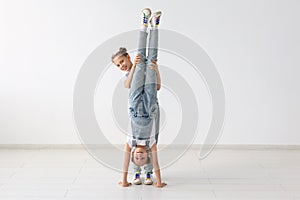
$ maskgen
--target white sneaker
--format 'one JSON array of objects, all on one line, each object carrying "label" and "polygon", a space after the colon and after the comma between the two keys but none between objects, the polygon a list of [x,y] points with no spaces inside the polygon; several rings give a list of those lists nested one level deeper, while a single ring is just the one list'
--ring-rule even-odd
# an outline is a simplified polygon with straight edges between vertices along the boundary
[{"label": "white sneaker", "polygon": [[151,173],[146,173],[146,175],[144,183],[146,185],[152,185],[153,183],[151,175]]},{"label": "white sneaker", "polygon": [[153,14],[150,19],[150,23],[152,27],[156,27],[159,26],[160,20],[160,18],[162,13],[163,12],[159,11],[154,13]]},{"label": "white sneaker", "polygon": [[140,178],[140,174],[138,173],[135,174],[135,179],[133,180],[133,184],[137,185],[141,185],[142,184],[142,180]]},{"label": "white sneaker", "polygon": [[144,8],[142,11],[142,25],[146,26],[147,28],[149,20],[151,16],[151,10],[148,8]]}]

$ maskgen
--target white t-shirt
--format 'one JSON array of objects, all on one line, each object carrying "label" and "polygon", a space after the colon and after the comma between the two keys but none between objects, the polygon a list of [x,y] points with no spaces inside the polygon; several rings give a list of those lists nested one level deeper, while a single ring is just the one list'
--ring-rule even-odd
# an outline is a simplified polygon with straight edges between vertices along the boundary
[{"label": "white t-shirt", "polygon": [[[135,140],[136,140],[137,145],[146,146],[146,141],[148,140],[144,140],[134,139],[132,135],[131,125],[130,124],[128,129],[129,131],[129,135],[127,137],[127,141],[128,145],[132,148],[132,141]],[[153,124],[151,133],[150,137],[149,141],[150,139],[149,148],[150,148],[156,143],[155,134],[155,120],[153,120]]]}]

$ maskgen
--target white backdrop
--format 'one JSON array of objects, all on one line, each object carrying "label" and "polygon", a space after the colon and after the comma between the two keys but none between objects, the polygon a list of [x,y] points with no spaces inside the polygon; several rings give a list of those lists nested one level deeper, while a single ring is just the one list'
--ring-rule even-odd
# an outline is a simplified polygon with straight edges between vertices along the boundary
[{"label": "white backdrop", "polygon": [[[299,58],[300,46],[300,3],[296,0],[241,0],[189,1],[159,0],[147,1],[135,0],[127,1],[67,0],[27,1],[1,1],[0,2],[0,72],[0,144],[80,144],[74,125],[72,109],[72,97],[75,80],[82,64],[91,52],[104,41],[117,34],[139,27],[139,12],[144,7],[151,7],[154,11],[159,9],[163,11],[161,28],[177,31],[194,40],[205,50],[214,62],[222,78],[226,95],[226,120],[220,144],[300,144],[299,118],[300,114],[300,78],[300,62]],[[205,122],[195,143],[201,143],[211,115],[209,108],[201,110],[201,119]],[[159,143],[169,143],[166,138]],[[176,64],[170,61],[169,66]],[[207,98],[203,92],[203,99]]]}]

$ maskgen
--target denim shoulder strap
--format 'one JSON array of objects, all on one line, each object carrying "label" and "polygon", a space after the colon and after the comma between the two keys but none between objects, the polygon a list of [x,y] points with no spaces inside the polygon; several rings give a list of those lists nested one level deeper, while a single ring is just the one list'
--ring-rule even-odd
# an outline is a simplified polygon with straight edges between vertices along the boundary
[{"label": "denim shoulder strap", "polygon": [[132,148],[137,146],[137,142],[134,138],[132,141]]},{"label": "denim shoulder strap", "polygon": [[149,152],[150,152],[150,140],[146,140],[146,151]]}]

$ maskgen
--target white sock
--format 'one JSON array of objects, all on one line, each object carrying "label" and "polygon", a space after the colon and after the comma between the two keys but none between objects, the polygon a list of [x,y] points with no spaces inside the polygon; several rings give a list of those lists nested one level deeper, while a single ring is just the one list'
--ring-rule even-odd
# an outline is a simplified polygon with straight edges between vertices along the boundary
[{"label": "white sock", "polygon": [[158,29],[158,26],[153,26],[152,25],[151,30],[155,30]]},{"label": "white sock", "polygon": [[148,27],[143,25],[141,27],[141,31],[142,31],[146,32]]}]

